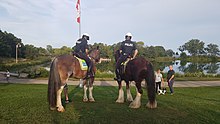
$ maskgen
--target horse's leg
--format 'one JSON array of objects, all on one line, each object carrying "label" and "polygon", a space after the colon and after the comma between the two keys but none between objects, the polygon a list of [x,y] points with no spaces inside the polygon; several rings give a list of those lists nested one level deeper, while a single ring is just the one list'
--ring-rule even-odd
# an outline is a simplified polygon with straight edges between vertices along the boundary
[{"label": "horse's leg", "polygon": [[[152,80],[151,82],[148,78],[148,80],[146,83],[147,83],[147,87],[148,97],[149,100],[146,106],[149,108],[157,108],[157,102],[155,96],[156,98],[155,89],[155,84]],[[151,77],[147,77],[149,78]]]},{"label": "horse's leg", "polygon": [[141,81],[137,81],[136,84],[136,89],[137,93],[136,97],[133,102],[130,103],[129,107],[132,108],[139,108],[141,105],[141,96],[143,92],[141,88]]},{"label": "horse's leg", "polygon": [[118,82],[119,88],[119,95],[117,100],[115,101],[118,103],[124,103],[124,92],[122,86],[121,81]]},{"label": "horse's leg", "polygon": [[84,92],[83,102],[87,102],[88,101],[87,92],[87,88],[88,90],[87,85],[87,81],[86,78],[83,82]]},{"label": "horse's leg", "polygon": [[133,98],[130,91],[129,81],[126,81],[126,85],[127,95],[127,100],[128,102],[132,102],[133,100]]},{"label": "horse's leg", "polygon": [[57,104],[56,108],[57,106],[57,111],[62,112],[66,111],[65,110],[63,106],[62,105],[61,98],[61,94],[63,90],[64,86],[61,86],[59,90],[58,88],[57,95]]},{"label": "horse's leg", "polygon": [[89,83],[89,101],[91,102],[95,102],[95,99],[93,97],[93,92],[92,94],[93,88],[93,86],[94,78],[90,78]]}]

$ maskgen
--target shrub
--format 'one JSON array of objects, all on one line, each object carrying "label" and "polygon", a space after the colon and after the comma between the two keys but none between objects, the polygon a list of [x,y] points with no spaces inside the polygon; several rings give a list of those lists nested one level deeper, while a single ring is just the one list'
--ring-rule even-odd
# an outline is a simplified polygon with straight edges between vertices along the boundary
[{"label": "shrub", "polygon": [[110,72],[102,72],[98,70],[96,72],[96,76],[94,77],[99,78],[114,78],[115,76],[115,74],[109,71]]}]

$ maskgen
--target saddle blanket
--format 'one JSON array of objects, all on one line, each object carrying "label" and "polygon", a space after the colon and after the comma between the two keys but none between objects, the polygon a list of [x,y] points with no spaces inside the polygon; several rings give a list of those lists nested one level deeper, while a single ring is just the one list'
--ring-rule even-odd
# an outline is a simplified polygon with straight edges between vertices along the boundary
[{"label": "saddle blanket", "polygon": [[88,67],[85,60],[82,59],[75,56],[76,59],[77,57],[77,61],[78,60],[80,64],[81,70],[85,71],[88,70]]}]

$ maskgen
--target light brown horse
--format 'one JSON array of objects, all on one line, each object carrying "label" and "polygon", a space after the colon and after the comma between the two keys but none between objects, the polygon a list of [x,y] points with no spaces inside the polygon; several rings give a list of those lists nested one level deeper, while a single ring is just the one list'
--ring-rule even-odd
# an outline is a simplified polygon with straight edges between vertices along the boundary
[{"label": "light brown horse", "polygon": [[[51,110],[56,110],[60,112],[64,112],[65,110],[63,106],[62,105],[61,98],[61,94],[65,85],[70,77],[78,78],[79,79],[83,79],[86,77],[87,71],[85,70],[81,70],[80,64],[76,57],[75,57],[72,55],[62,55],[58,57],[57,57],[52,61],[50,69],[50,74],[48,82],[48,98],[49,106]],[[85,102],[89,100],[90,102],[94,102],[95,101],[92,94],[93,87],[94,77],[90,77],[92,78],[86,79],[84,81],[84,85],[83,83],[84,89],[84,96],[83,101]],[[97,46],[97,48],[93,50],[89,53],[89,57],[90,57],[94,65],[93,67],[94,73],[96,70],[95,63],[99,62],[100,58],[100,52]],[[87,94],[87,90],[88,88],[86,84],[87,80],[89,83],[89,98],[88,100]]]}]

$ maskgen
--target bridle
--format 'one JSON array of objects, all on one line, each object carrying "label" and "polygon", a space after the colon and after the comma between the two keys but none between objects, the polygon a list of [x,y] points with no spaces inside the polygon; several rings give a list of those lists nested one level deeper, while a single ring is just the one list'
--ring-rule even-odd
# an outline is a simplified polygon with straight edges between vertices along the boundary
[{"label": "bridle", "polygon": [[[99,52],[99,50],[96,49],[96,50],[92,50],[91,53],[89,54],[89,57],[94,63],[99,62],[100,59],[99,55],[98,55],[99,53],[96,53],[96,52]],[[95,52],[95,53],[94,53]]]}]

